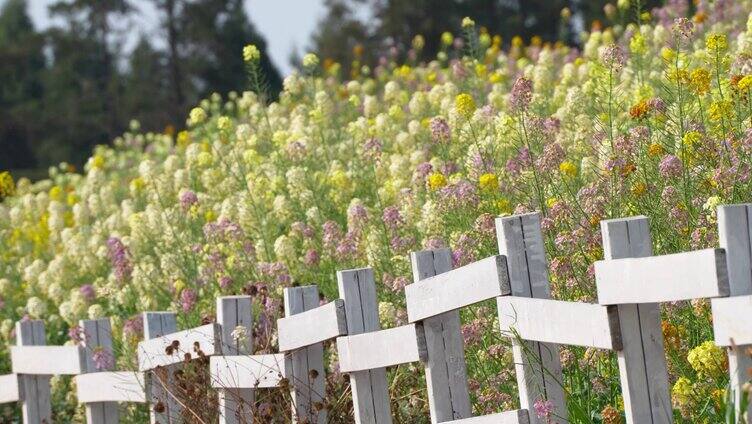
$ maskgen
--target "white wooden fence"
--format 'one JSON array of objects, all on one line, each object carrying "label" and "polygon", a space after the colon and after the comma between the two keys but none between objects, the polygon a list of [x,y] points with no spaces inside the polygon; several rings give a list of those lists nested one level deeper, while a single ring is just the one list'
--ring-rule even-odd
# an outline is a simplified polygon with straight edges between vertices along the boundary
[{"label": "white wooden fence", "polygon": [[[711,297],[716,345],[728,347],[732,391],[739,397],[751,366],[752,320],[738,318],[752,314],[752,205],[731,205],[718,208],[720,248],[653,257],[647,217],[635,217],[601,222],[605,259],[594,264],[599,304],[551,300],[540,218],[537,212],[496,219],[499,254],[453,270],[450,252],[446,249],[412,253],[413,283],[404,288],[409,324],[389,329],[380,329],[374,273],[369,267],[337,272],[340,299],[320,306],[317,286],[285,288],[284,294],[285,317],[277,321],[279,354],[253,355],[251,299],[247,295],[217,298],[217,322],[177,332],[174,312],[144,312],[144,341],[138,344],[138,371],[116,371],[98,368],[94,355],[113,351],[109,320],[81,320],[85,336],[81,346],[46,346],[44,326],[40,320],[16,323],[17,346],[11,347],[13,374],[0,377],[0,402],[21,402],[24,423],[52,423],[50,384],[51,375],[75,375],[79,402],[86,404],[88,424],[113,424],[119,422],[117,402],[151,402],[151,423],[182,423],[185,406],[173,394],[174,372],[187,361],[209,356],[211,380],[219,395],[221,424],[253,422],[254,391],[281,386],[290,391],[293,421],[304,423],[326,423],[324,341],[335,338],[340,370],[350,375],[355,423],[387,424],[392,422],[385,368],[418,361],[425,367],[431,421],[471,424],[543,424],[533,411],[535,401],[548,400],[553,406],[553,422],[568,423],[558,344],[616,350],[627,423],[660,424],[673,422],[659,307],[659,303]],[[473,418],[472,414],[458,310],[487,299],[496,299],[501,333],[512,339],[521,409]]]}]

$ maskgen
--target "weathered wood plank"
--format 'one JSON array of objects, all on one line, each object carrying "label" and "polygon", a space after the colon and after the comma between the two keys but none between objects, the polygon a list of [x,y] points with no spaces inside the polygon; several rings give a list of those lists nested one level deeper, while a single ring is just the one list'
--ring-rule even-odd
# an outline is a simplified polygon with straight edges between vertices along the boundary
[{"label": "weathered wood plank", "polygon": [[723,297],[729,295],[729,286],[724,249],[705,249],[696,251],[657,256],[596,261],[595,268],[599,304],[605,305],[652,303],[677,301],[701,298]]},{"label": "weathered wood plank", "polygon": [[[722,205],[717,210],[718,221],[719,241],[720,247],[725,249],[728,270],[730,295],[744,297],[752,294],[752,221],[750,217],[752,210],[752,204]],[[741,337],[736,335],[743,321],[738,318],[742,316],[748,316],[752,309],[746,309],[742,315],[737,315],[737,323],[725,323],[726,316],[723,305],[726,299],[712,299],[715,340],[728,342],[733,336],[735,345],[728,349],[730,380],[730,387],[735,399],[735,405],[742,405],[743,386],[750,381],[749,369],[752,369],[752,357],[749,353],[752,349],[752,344],[743,344]],[[743,306],[744,300],[731,301],[729,298],[729,309]],[[748,417],[752,417],[752,401],[746,411]],[[738,417],[744,411],[737,409]]]},{"label": "weathered wood plank", "polygon": [[[106,318],[95,320],[80,320],[79,325],[83,331],[82,344],[84,351],[85,368],[87,373],[105,371],[111,371],[115,366],[110,319]],[[97,402],[85,403],[87,424],[119,424],[119,410],[116,402],[108,402]],[[97,361],[95,355],[105,358]]]},{"label": "weathered wood plank", "polygon": [[[501,331],[507,336],[514,337],[515,332],[521,339],[553,343],[617,350],[621,349],[621,342],[618,325],[618,316],[614,308],[593,304],[542,299],[514,297],[498,297],[497,301]],[[551,319],[545,319],[541,317],[551,317]]]},{"label": "weathered wood plank", "polygon": [[[250,355],[253,351],[253,322],[251,296],[225,296],[217,298],[217,320],[221,328],[220,345],[223,355]],[[219,419],[220,424],[238,424],[249,423],[253,421],[252,412],[255,398],[253,389],[245,388],[218,388],[218,395]]]},{"label": "weathered wood plank", "polygon": [[[452,270],[450,265],[449,270],[421,279],[414,278],[415,282],[406,286],[405,291],[408,319],[411,323],[500,296],[509,295],[511,292],[507,270],[506,257],[497,255]],[[415,266],[420,263],[420,256],[434,255],[430,252],[413,252],[412,259],[414,276],[421,273],[415,271]]]},{"label": "weathered wood plank", "polygon": [[[221,332],[219,324],[213,323],[199,327],[170,334],[140,342],[138,348],[139,371],[146,371],[159,367],[184,362],[186,353],[194,358],[198,357],[198,351],[202,352],[205,357],[220,353],[220,341]],[[177,344],[177,348],[168,355],[167,348]]]},{"label": "weathered wood plank", "polygon": [[277,320],[279,350],[285,352],[312,345],[347,334],[347,328],[344,301],[339,298],[334,301],[318,307]]},{"label": "weathered wood plank", "polygon": [[77,395],[79,403],[118,402],[127,402],[146,403],[145,386],[145,381],[142,373],[129,371],[107,371],[82,374],[74,377],[77,387]]},{"label": "weathered wood plank", "polygon": [[[179,423],[182,411],[182,407],[170,392],[174,390],[174,372],[180,365],[168,365],[162,370],[153,371],[146,373],[147,399],[151,404],[150,413],[150,422],[154,424],[158,423],[163,424]],[[177,332],[176,314],[169,312],[144,312],[143,316],[144,328],[144,340],[156,339]],[[162,406],[159,412],[154,408],[158,404]],[[142,360],[139,353],[139,362]]]},{"label": "weathered wood plank", "polygon": [[417,361],[426,361],[427,354],[422,324],[409,324],[403,326],[379,331],[337,338],[337,348],[339,356],[339,363],[341,372],[348,372],[368,370],[387,367]]},{"label": "weathered wood plank", "polygon": [[[286,288],[284,292],[285,318],[278,320],[280,346],[283,346],[281,326],[285,326],[286,347],[279,350],[288,350],[289,346],[299,346],[290,353],[292,370],[290,390],[292,401],[292,414],[293,422],[315,423],[326,423],[326,411],[321,407],[325,396],[325,371],[323,361],[323,345],[319,339],[323,334],[329,335],[346,331],[346,321],[344,315],[344,302],[341,300],[319,307],[319,294],[316,285]],[[285,324],[279,324],[284,320],[290,320]],[[298,317],[303,317],[302,320],[294,321]],[[313,338],[304,335],[306,331]]]},{"label": "weathered wood plank", "polygon": [[[740,346],[747,345],[752,345],[752,320],[746,318],[752,315],[752,295],[738,296],[724,298],[711,299],[715,345],[729,347],[736,345]],[[749,377],[745,380],[749,382]]]},{"label": "weathered wood plank", "polygon": [[[500,254],[505,255],[507,261],[511,291],[514,296],[546,299],[550,298],[550,290],[546,255],[539,213],[530,213],[496,219],[497,240]],[[537,400],[549,400],[553,407],[553,414],[561,424],[568,423],[568,413],[558,345],[551,343],[542,343],[535,341],[522,341],[512,339],[512,348],[521,408],[532,411]],[[529,419],[532,424],[544,424],[544,420],[531,413]]]},{"label": "weathered wood plank", "polygon": [[282,379],[289,379],[291,368],[290,357],[284,354],[266,354],[268,355],[216,356],[210,357],[210,367],[212,387],[219,388],[239,388],[250,389],[278,387]]},{"label": "weathered wood plank", "polygon": [[0,404],[5,403],[17,402],[17,401],[21,400],[20,395],[21,395],[20,391],[18,375],[14,374],[9,374],[7,375],[0,375]]},{"label": "weathered wood plank", "polygon": [[[636,423],[667,424],[672,422],[673,417],[663,339],[660,309],[657,303],[617,305],[623,347],[617,354],[627,423]],[[640,216],[629,218],[601,221],[601,228],[605,260],[650,257],[652,253],[652,245],[647,218]]]},{"label": "weathered wood plank", "polygon": [[444,422],[444,424],[528,424],[530,423],[528,411],[524,409],[516,410],[481,416]]},{"label": "weathered wood plank", "polygon": [[[371,268],[363,268],[353,270],[339,271],[337,275],[340,298],[344,300],[346,313],[348,334],[353,335],[376,331],[380,329],[374,276]],[[354,409],[354,416],[356,424],[391,424],[392,421],[385,368],[350,372],[350,380]]]},{"label": "weathered wood plank", "polygon": [[[468,387],[466,366],[464,352],[464,341],[462,336],[459,312],[456,308],[451,308],[438,315],[427,317],[422,321],[425,335],[428,358],[425,367],[431,422],[435,423],[472,416]],[[413,252],[411,256],[414,283],[408,287],[421,285],[430,280],[436,285],[448,285],[456,288],[455,279],[435,279],[440,276],[446,276],[451,273],[452,265],[451,252],[447,249],[431,251]],[[418,298],[422,295],[431,296],[433,292],[427,286],[422,289],[417,288],[413,294]],[[498,265],[498,260],[489,265]],[[443,302],[444,307],[452,302]],[[411,303],[408,299],[408,312]],[[506,272],[506,267],[504,262],[504,275]],[[500,287],[501,283],[494,286]],[[478,267],[472,268],[477,271]]]},{"label": "weathered wood plank", "polygon": [[[24,423],[35,423],[52,422],[50,380],[51,376],[37,375],[19,375],[19,382],[21,391],[20,396],[22,402],[22,417]],[[46,336],[44,322],[40,320],[29,320],[16,322],[16,338],[17,346],[42,346],[46,344]]]},{"label": "weathered wood plank", "polygon": [[14,374],[37,375],[77,375],[85,372],[85,358],[82,349],[78,346],[11,346],[11,361]]}]

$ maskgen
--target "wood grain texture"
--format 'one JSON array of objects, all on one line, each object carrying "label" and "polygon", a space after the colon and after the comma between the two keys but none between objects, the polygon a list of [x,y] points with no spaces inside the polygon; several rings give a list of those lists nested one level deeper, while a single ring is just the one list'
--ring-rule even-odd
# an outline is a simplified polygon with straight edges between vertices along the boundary
[{"label": "wood grain texture", "polygon": [[[52,423],[50,376],[38,375],[18,375],[21,392],[19,397],[22,401],[22,417],[24,423]],[[17,322],[15,329],[17,346],[42,346],[46,345],[46,334],[43,320],[28,320]]]},{"label": "wood grain texture", "polygon": [[[253,329],[252,300],[250,296],[224,296],[217,298],[217,321],[221,328],[220,348],[223,355],[250,355],[253,351]],[[219,424],[241,424],[253,421],[252,412],[255,399],[254,389],[246,388],[218,388]]]},{"label": "wood grain texture", "polygon": [[34,375],[77,375],[85,372],[85,360],[83,349],[78,346],[12,346],[10,349],[13,372],[17,374]]},{"label": "wood grain texture", "polygon": [[77,395],[79,403],[98,403],[127,402],[146,403],[145,384],[143,373],[128,371],[106,371],[83,374],[74,377],[77,387]]},{"label": "wood grain texture", "polygon": [[387,367],[401,364],[427,360],[427,354],[422,324],[410,324],[399,327],[351,336],[337,337],[337,347],[340,369],[343,372],[361,371]]},{"label": "wood grain texture", "polygon": [[[550,298],[550,290],[548,274],[548,267],[539,213],[529,213],[496,219],[497,240],[500,254],[506,256],[510,282],[510,288],[514,296],[544,299]],[[521,409],[533,410],[535,402],[540,399],[547,399],[553,405],[553,414],[561,424],[569,422],[560,361],[559,346],[555,344],[512,339],[512,348],[517,380]],[[544,420],[531,413],[529,419],[532,424],[543,424]]]},{"label": "wood grain texture", "polygon": [[[617,305],[623,347],[617,354],[626,419],[628,423],[668,424],[672,422],[673,415],[661,324],[660,307],[655,303]],[[653,254],[648,220],[644,215],[635,217],[601,221],[601,227],[605,260],[649,257]]]},{"label": "wood grain texture", "polygon": [[230,388],[242,388],[247,389],[270,388],[278,387],[282,379],[288,379],[291,371],[291,365],[289,356],[282,354],[269,354],[263,355],[219,356],[210,357],[210,367],[212,387],[225,389]]},{"label": "wood grain texture", "polygon": [[630,304],[669,302],[702,298],[724,297],[729,295],[729,286],[724,249],[705,249],[696,251],[657,256],[597,261],[595,265],[596,280],[598,293],[598,302],[603,305]]},{"label": "wood grain texture", "polygon": [[[221,332],[219,324],[213,323],[192,329],[177,332],[152,339],[143,341],[138,344],[139,371],[146,371],[151,370],[157,367],[180,363],[184,361],[186,353],[195,359],[201,351],[205,357],[220,353],[220,342]],[[177,348],[168,353],[167,348],[177,343]]]},{"label": "wood grain texture", "polygon": [[10,374],[6,375],[0,375],[0,404],[5,403],[9,403],[16,402],[21,400],[20,394],[19,377],[15,374]]},{"label": "wood grain texture", "polygon": [[[446,279],[452,272],[451,252],[447,249],[440,250],[413,252],[411,256],[414,283],[406,287],[406,296],[409,287],[414,287],[412,296],[417,300],[422,296],[430,297],[439,294],[441,314],[427,317],[422,320],[428,357],[425,367],[431,422],[435,423],[468,417],[472,416],[464,351],[464,341],[462,336],[459,312],[454,306],[465,304],[471,298],[465,297],[458,303],[446,298],[447,292],[436,286],[448,285],[455,294],[461,289],[456,283],[463,283],[462,277],[472,277],[475,281],[484,280],[478,274],[488,275],[489,269],[494,276],[490,276],[492,293],[500,292],[501,282],[506,276],[506,263],[492,257],[479,267],[472,267],[472,272]],[[498,264],[502,262],[504,277],[499,277]],[[481,296],[474,296],[469,304],[474,303],[488,292],[483,292]],[[429,300],[423,306],[430,304],[437,304]],[[436,290],[430,287],[429,283],[435,286]],[[408,311],[410,303],[408,299]]]},{"label": "wood grain texture", "polygon": [[413,269],[414,283],[405,287],[405,295],[409,322],[416,322],[427,318],[458,309],[489,299],[510,294],[509,277],[507,271],[506,257],[500,255],[489,257],[453,270],[450,261],[448,270],[423,278],[415,278],[424,274],[415,266],[425,266],[434,269],[432,262],[435,255],[446,254],[441,251],[425,251],[423,252],[413,252],[411,256]]},{"label": "wood grain texture", "polygon": [[[369,268],[362,268],[337,272],[339,294],[345,303],[348,335],[355,335],[379,330],[378,308],[373,270]],[[392,421],[385,368],[350,372],[350,381],[353,400],[354,417],[356,424],[391,424]]]},{"label": "wood grain texture", "polygon": [[[80,320],[79,325],[83,332],[82,345],[84,352],[85,368],[87,373],[106,371],[112,371],[115,361],[112,339],[112,332],[109,317],[95,320]],[[85,403],[87,424],[119,424],[119,411],[117,402],[109,401],[83,402],[79,396],[79,403]],[[110,364],[105,360],[96,361],[96,355],[108,355],[112,360]],[[113,387],[109,386],[100,388],[103,393],[108,391]]]},{"label": "wood grain texture", "polygon": [[[286,347],[297,345],[298,349],[289,352],[292,370],[290,390],[292,401],[292,412],[293,422],[316,423],[326,423],[326,410],[322,408],[325,395],[325,371],[323,361],[323,340],[317,340],[324,335],[328,337],[346,331],[346,320],[344,314],[344,302],[339,300],[320,307],[318,288],[314,285],[298,287],[286,288],[284,292],[284,299],[286,319],[292,320],[285,324],[294,324],[285,328],[289,343]],[[282,331],[280,327],[280,346],[282,346],[281,335]],[[304,317],[296,322],[295,317]],[[305,333],[311,337],[306,337]]]},{"label": "wood grain texture", "polygon": [[516,410],[481,416],[443,422],[446,424],[528,424],[530,423],[528,410],[523,409]]},{"label": "wood grain texture", "polygon": [[[618,316],[614,308],[593,304],[542,299],[511,297],[498,297],[497,302],[499,310],[499,320],[502,333],[509,337],[519,337],[525,340],[616,350],[621,349],[621,340],[618,327],[619,323]],[[553,317],[547,319],[541,317]]]},{"label": "wood grain texture", "polygon": [[344,301],[340,299],[321,306],[277,320],[279,350],[283,352],[289,351],[320,343],[347,334],[347,328]]},{"label": "wood grain texture", "polygon": [[[728,348],[730,380],[729,384],[735,399],[735,405],[741,405],[743,386],[750,381],[749,370],[752,366],[752,357],[749,353],[752,348],[752,343],[742,341],[745,337],[740,334],[743,330],[745,320],[737,317],[748,316],[752,309],[740,311],[736,308],[744,308],[746,302],[744,298],[752,294],[752,218],[752,204],[722,205],[717,209],[719,241],[720,248],[725,249],[729,281],[729,291],[731,296],[743,297],[739,300],[725,299],[712,299],[713,315],[716,344],[723,345],[717,342],[728,343],[730,339],[734,338],[735,346]],[[736,322],[731,322],[733,315],[733,308],[744,315],[737,315]],[[752,401],[746,410],[748,417],[752,417]],[[738,414],[744,412],[737,409]],[[720,305],[727,305],[727,309]]]},{"label": "wood grain texture", "polygon": [[[182,407],[170,392],[174,390],[175,379],[173,374],[181,366],[176,364],[164,367],[163,372],[146,372],[146,385],[147,399],[150,404],[150,424],[172,424],[181,422]],[[171,312],[144,312],[143,316],[145,341],[160,338],[177,332],[176,314]],[[157,412],[153,407],[157,404],[163,405],[163,411]],[[139,362],[141,362],[141,357],[139,348]]]}]

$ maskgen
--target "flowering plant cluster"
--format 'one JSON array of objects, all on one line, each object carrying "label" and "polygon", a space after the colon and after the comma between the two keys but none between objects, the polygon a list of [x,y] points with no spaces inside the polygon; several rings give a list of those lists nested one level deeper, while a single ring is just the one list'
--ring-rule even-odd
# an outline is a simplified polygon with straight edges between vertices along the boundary
[{"label": "flowering plant cluster", "polygon": [[[140,311],[174,309],[187,327],[213,318],[215,296],[246,293],[253,296],[255,322],[252,336],[258,352],[275,352],[275,320],[282,315],[281,289],[296,284],[318,284],[324,300],[337,298],[335,270],[372,265],[378,279],[382,327],[396,326],[407,321],[402,288],[411,281],[410,251],[449,247],[456,267],[496,253],[494,216],[539,210],[543,216],[553,298],[594,302],[593,262],[602,258],[599,221],[638,214],[649,215],[656,254],[717,246],[716,206],[750,201],[752,128],[752,1],[697,2],[690,17],[684,0],[642,15],[640,24],[615,22],[612,27],[583,34],[583,49],[514,38],[506,51],[501,40],[464,19],[462,36],[442,35],[443,49],[431,63],[397,63],[387,55],[376,68],[358,67],[347,81],[339,75],[339,65],[306,54],[302,72],[288,76],[278,102],[268,103],[257,92],[212,96],[190,112],[187,130],[176,134],[139,134],[137,124],[110,147],[98,146],[82,174],[70,173],[66,164],[50,170],[50,179],[32,184],[0,173],[0,346],[11,344],[15,319],[45,318],[51,337],[62,343],[80,318],[112,317],[116,340],[117,358],[100,355],[102,366],[133,367],[135,343],[142,337]],[[677,420],[688,422],[722,422],[727,409],[725,354],[712,344],[709,307],[706,300],[663,305],[663,325]],[[475,413],[481,414],[518,407],[510,344],[499,333],[492,304],[463,311],[463,332]],[[561,355],[572,422],[623,422],[623,409],[614,354],[596,349],[562,348]],[[390,371],[392,410],[401,422],[425,422],[428,410],[421,366],[405,365]],[[334,421],[350,422],[342,401],[348,380],[337,371],[337,357],[329,350],[327,406]],[[67,381],[56,379],[56,398],[61,404],[74,405]],[[265,417],[289,412],[287,404],[266,402],[257,408]],[[538,400],[534,412],[555,422],[549,402]],[[250,69],[258,60],[257,49],[249,46],[242,53]],[[0,368],[8,368],[8,351],[0,347]],[[69,405],[70,415],[82,413]]]}]

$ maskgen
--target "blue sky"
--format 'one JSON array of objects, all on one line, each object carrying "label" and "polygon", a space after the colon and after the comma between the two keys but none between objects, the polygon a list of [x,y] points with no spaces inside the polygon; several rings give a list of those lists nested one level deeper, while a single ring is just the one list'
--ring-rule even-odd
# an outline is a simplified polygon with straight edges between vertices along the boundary
[{"label": "blue sky", "polygon": [[[308,41],[318,22],[325,12],[324,0],[246,0],[245,4],[248,15],[267,41],[272,59],[282,74],[287,75],[292,70],[288,62],[289,55],[295,47],[302,54],[308,45]],[[156,29],[157,15],[150,2],[142,0],[133,0],[140,12],[128,26],[132,34],[129,39],[134,40],[138,38],[138,31],[149,33],[154,33]],[[43,29],[51,25],[46,8],[56,0],[27,0],[29,5],[29,11],[38,29]],[[1,5],[6,0],[0,0]]]}]

